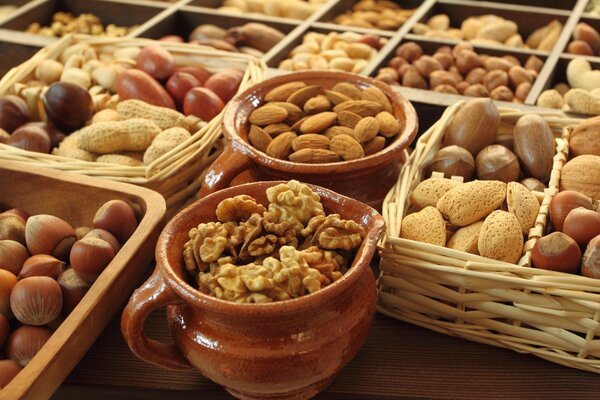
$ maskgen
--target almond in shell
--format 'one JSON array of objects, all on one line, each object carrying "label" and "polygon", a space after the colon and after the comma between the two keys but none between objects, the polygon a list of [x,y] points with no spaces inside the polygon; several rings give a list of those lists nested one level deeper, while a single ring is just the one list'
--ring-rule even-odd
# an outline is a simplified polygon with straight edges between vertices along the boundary
[{"label": "almond in shell", "polygon": [[463,184],[462,182],[455,180],[444,178],[430,178],[420,182],[410,194],[410,204],[417,209],[421,209],[430,206],[436,206],[440,198],[450,190]]},{"label": "almond in shell", "polygon": [[249,119],[249,123],[262,126],[283,122],[288,116],[287,110],[277,105],[267,104],[256,109],[250,114]]},{"label": "almond in shell", "polygon": [[373,101],[382,105],[384,111],[391,113],[393,112],[392,106],[387,96],[377,87],[371,86],[362,91],[361,96],[362,100]]},{"label": "almond in shell", "polygon": [[292,147],[294,151],[296,151],[307,148],[317,149],[329,149],[330,142],[329,138],[323,135],[319,134],[305,134],[296,138],[292,143]]},{"label": "almond in shell", "polygon": [[456,231],[452,237],[448,240],[447,245],[448,248],[469,253],[479,255],[478,245],[479,235],[484,221],[477,221],[477,222],[461,228]]},{"label": "almond in shell", "polygon": [[441,246],[445,246],[446,242],[446,226],[442,214],[434,207],[427,207],[420,211],[407,215],[402,221],[400,236],[402,238],[431,244]]},{"label": "almond in shell", "polygon": [[266,154],[272,157],[280,159],[287,159],[292,152],[292,143],[294,139],[298,136],[292,132],[286,132],[281,134],[272,140],[269,144],[266,150]]},{"label": "almond in shell", "polygon": [[468,182],[451,189],[442,196],[437,203],[437,207],[440,211],[452,225],[461,226],[466,226],[483,218],[501,206],[505,198],[506,192],[506,183],[499,181],[493,181],[476,181]]},{"label": "almond in shell", "polygon": [[517,218],[514,214],[500,210],[496,210],[486,217],[480,231],[478,242],[478,246],[479,254],[482,256],[510,263],[517,263],[521,255],[523,248],[523,236],[521,226]]},{"label": "almond in shell", "polygon": [[339,104],[334,107],[334,111],[338,113],[342,111],[349,111],[354,113],[362,117],[373,116],[382,111],[383,107],[382,105],[373,101],[365,100],[353,100],[345,102]]},{"label": "almond in shell", "polygon": [[376,118],[372,117],[365,117],[358,122],[354,129],[354,136],[357,141],[362,144],[370,141],[376,137],[379,130],[379,124]]},{"label": "almond in shell", "polygon": [[340,159],[338,155],[334,152],[330,150],[318,148],[305,148],[294,152],[289,157],[290,161],[301,163],[323,163],[338,162]]},{"label": "almond in shell", "polygon": [[506,202],[507,200],[508,211],[516,216],[521,226],[523,234],[527,234],[534,225],[540,208],[540,205],[537,199],[532,193],[532,192],[523,185],[516,182],[508,182],[507,187]]},{"label": "almond in shell", "polygon": [[290,82],[277,87],[268,92],[265,96],[265,102],[271,102],[275,101],[278,102],[284,102],[294,93],[303,88],[307,86],[304,82],[298,81],[293,81],[295,82]]},{"label": "almond in shell", "polygon": [[345,161],[357,159],[364,157],[364,152],[363,148],[353,137],[346,135],[339,135],[332,138],[330,142],[330,149],[339,155]]},{"label": "almond in shell", "polygon": [[300,126],[300,131],[304,133],[318,133],[323,131],[330,127],[337,119],[337,114],[333,112],[323,112],[308,117]]}]

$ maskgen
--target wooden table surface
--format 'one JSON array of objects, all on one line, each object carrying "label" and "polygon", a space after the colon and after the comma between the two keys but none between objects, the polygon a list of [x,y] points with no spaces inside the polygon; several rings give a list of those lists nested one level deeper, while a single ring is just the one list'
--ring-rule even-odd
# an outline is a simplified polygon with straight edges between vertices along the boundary
[{"label": "wooden table surface", "polygon": [[[533,356],[471,342],[440,334],[377,314],[366,343],[354,360],[344,369],[330,387],[316,399],[382,400],[416,398],[439,399],[509,399],[536,398],[553,399],[600,398],[600,375],[560,366]],[[195,372],[178,372],[155,367],[138,360],[128,349],[120,333],[120,313],[111,323],[89,352],[54,395],[53,399],[130,399],[234,399],[221,388]],[[147,331],[151,337],[167,340],[169,336],[164,314],[156,311],[147,322]]]}]

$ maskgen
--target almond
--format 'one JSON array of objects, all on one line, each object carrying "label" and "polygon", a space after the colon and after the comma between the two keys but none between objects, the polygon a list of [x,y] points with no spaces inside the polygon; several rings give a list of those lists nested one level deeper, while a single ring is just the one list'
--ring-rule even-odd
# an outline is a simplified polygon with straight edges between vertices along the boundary
[{"label": "almond", "polygon": [[340,161],[339,156],[334,152],[330,150],[318,148],[305,148],[292,153],[289,157],[290,161],[301,163],[325,163],[336,162]]},{"label": "almond", "polygon": [[390,113],[386,111],[381,111],[376,116],[377,121],[379,124],[379,130],[381,134],[385,137],[392,137],[398,134],[400,130],[400,123],[397,118]]},{"label": "almond", "polygon": [[349,97],[341,93],[333,91],[327,90],[325,92],[327,97],[331,102],[332,104],[337,105],[345,102],[353,100]]},{"label": "almond", "polygon": [[342,82],[335,85],[332,89],[333,93],[334,92],[340,93],[348,97],[352,100],[360,100],[362,92],[359,88],[347,82]]},{"label": "almond", "polygon": [[250,130],[248,137],[249,142],[257,149],[260,151],[265,152],[268,146],[272,140],[271,136],[261,128],[255,125],[251,125]]},{"label": "almond", "polygon": [[470,224],[483,218],[493,211],[500,207],[505,198],[506,192],[506,183],[499,181],[473,181],[458,186],[449,190],[439,200],[436,206],[451,224],[458,226],[465,226]]},{"label": "almond", "polygon": [[318,149],[329,149],[330,139],[324,135],[316,134],[312,134],[308,133],[310,134],[305,134],[298,137],[292,142],[292,147],[294,151],[296,151],[307,148]]},{"label": "almond", "polygon": [[348,111],[340,111],[338,112],[337,113],[338,117],[338,121],[341,126],[348,127],[354,129],[354,128],[358,122],[362,119],[361,116],[355,113]]},{"label": "almond", "polygon": [[364,157],[364,151],[362,147],[353,137],[347,135],[338,135],[332,138],[330,142],[330,149],[336,153],[344,160],[351,160],[358,159]]},{"label": "almond", "polygon": [[414,189],[410,195],[410,204],[418,210],[430,206],[435,207],[440,198],[448,191],[463,184],[460,181],[443,178],[429,178],[419,183]]},{"label": "almond", "polygon": [[290,131],[297,132],[295,133],[300,133],[300,127],[302,124],[308,117],[304,117],[294,123],[290,128]]},{"label": "almond", "polygon": [[354,133],[353,129],[348,127],[340,126],[333,126],[324,131],[324,135],[330,139],[338,135],[342,134],[347,135],[353,137]]},{"label": "almond", "polygon": [[384,108],[381,104],[372,101],[364,100],[350,100],[337,105],[333,108],[335,112],[348,111],[355,113],[362,117],[374,116]]},{"label": "almond", "polygon": [[284,123],[275,123],[277,124],[272,124],[268,125],[263,128],[262,129],[268,134],[273,137],[275,137],[284,132],[286,132],[291,131],[290,126]]},{"label": "almond", "polygon": [[304,105],[303,110],[308,114],[314,114],[330,110],[332,105],[328,98],[324,95],[319,95],[312,98],[307,101]]},{"label": "almond", "polygon": [[279,106],[268,104],[255,109],[250,115],[249,118],[249,123],[262,126],[283,122],[287,118],[288,114],[287,110]]},{"label": "almond", "polygon": [[307,86],[304,82],[298,81],[294,81],[282,85],[269,91],[265,96],[265,102],[271,102],[275,101],[278,102],[283,102],[287,100],[292,94],[303,88]]},{"label": "almond", "polygon": [[292,132],[285,132],[273,139],[269,144],[266,150],[266,154],[272,157],[280,159],[287,159],[292,152],[292,144],[293,140],[298,136]]},{"label": "almond", "polygon": [[304,117],[304,113],[302,109],[296,105],[292,103],[284,102],[273,102],[268,105],[274,105],[284,108],[288,113],[287,120],[292,124],[296,122]]},{"label": "almond", "polygon": [[508,212],[500,210],[496,210],[489,215],[485,219],[480,232],[478,242],[479,255],[513,264],[519,261],[523,248],[523,236],[521,226],[516,216]]},{"label": "almond", "polygon": [[532,192],[523,185],[516,182],[508,182],[507,187],[506,202],[507,200],[508,211],[516,216],[521,226],[523,234],[527,234],[534,225],[540,208],[540,205],[537,199],[532,193]]},{"label": "almond", "polygon": [[337,118],[337,114],[333,112],[321,112],[323,113],[316,114],[309,117],[300,125],[300,131],[304,133],[318,133],[323,131],[331,126],[335,122]]},{"label": "almond", "polygon": [[285,102],[292,103],[301,108],[302,108],[307,101],[311,98],[317,96],[322,90],[321,86],[317,85],[310,85],[298,90],[290,95]]},{"label": "almond", "polygon": [[371,101],[378,103],[382,106],[384,111],[391,113],[393,112],[392,106],[387,96],[377,87],[371,86],[362,91],[361,96],[362,100],[366,100]]},{"label": "almond", "polygon": [[379,124],[376,118],[372,117],[365,117],[358,122],[353,131],[355,139],[360,143],[365,143],[370,141],[376,137],[379,130]]},{"label": "almond", "polygon": [[386,141],[384,137],[380,136],[376,136],[374,139],[363,145],[365,156],[368,156],[376,153],[380,151],[385,147]]},{"label": "almond", "polygon": [[445,246],[446,240],[446,229],[445,222],[441,213],[434,207],[427,207],[420,211],[406,216],[402,221],[400,236],[402,238],[431,244],[441,246]]},{"label": "almond", "polygon": [[477,222],[461,228],[457,230],[447,243],[448,248],[469,253],[479,255],[478,245],[479,235],[484,221],[477,221]]}]

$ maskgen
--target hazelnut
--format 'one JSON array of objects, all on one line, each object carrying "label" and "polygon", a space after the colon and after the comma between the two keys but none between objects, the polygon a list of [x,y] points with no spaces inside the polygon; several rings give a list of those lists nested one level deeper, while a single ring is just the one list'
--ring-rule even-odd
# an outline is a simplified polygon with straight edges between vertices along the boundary
[{"label": "hazelnut", "polygon": [[517,86],[515,92],[515,97],[522,102],[524,102],[528,95],[532,87],[532,84],[528,82],[523,82]]},{"label": "hazelnut", "polygon": [[129,204],[122,200],[111,200],[101,206],[96,213],[93,219],[93,227],[97,229],[103,229],[111,233],[118,239],[120,243],[124,244],[134,232],[137,227],[137,222],[134,211]]},{"label": "hazelnut", "polygon": [[577,207],[569,212],[563,223],[563,232],[575,240],[581,248],[585,248],[589,241],[598,235],[600,235],[600,214],[596,211],[587,209],[584,207]]},{"label": "hazelnut", "polygon": [[11,240],[0,240],[0,251],[1,269],[7,270],[16,275],[18,275],[24,263],[29,257],[29,252],[21,243]]},{"label": "hazelnut", "polygon": [[539,239],[534,246],[531,254],[533,265],[537,268],[557,271],[576,274],[580,266],[581,256],[581,252],[579,246],[572,238],[561,232],[554,232]]},{"label": "hazelnut", "polygon": [[532,177],[527,177],[529,178],[521,179],[520,183],[532,191],[544,192],[546,188],[545,184],[537,179]]},{"label": "hazelnut", "polygon": [[437,51],[433,56],[433,58],[437,60],[442,66],[445,70],[447,70],[452,66],[454,65],[454,61],[452,56],[450,53],[442,52]]},{"label": "hazelnut", "polygon": [[443,66],[434,58],[428,55],[424,55],[417,60],[413,62],[413,66],[416,68],[420,75],[428,79],[433,71],[443,70]]},{"label": "hazelnut", "polygon": [[56,319],[60,314],[62,303],[62,293],[59,285],[54,279],[44,276],[33,276],[18,281],[14,286],[10,296],[10,304],[12,312],[21,323],[29,325],[44,325]]},{"label": "hazelnut", "polygon": [[453,86],[448,84],[440,84],[433,88],[434,93],[435,92],[442,93],[455,94],[459,94],[458,90]]},{"label": "hazelnut", "polygon": [[115,254],[120,250],[121,246],[118,240],[109,232],[105,230],[101,229],[92,229],[83,237],[91,237],[101,239],[109,243],[113,249]]},{"label": "hazelnut", "polygon": [[506,55],[502,56],[502,58],[508,61],[515,66],[522,66],[522,64],[520,60],[516,57],[512,55]]},{"label": "hazelnut", "polygon": [[464,92],[465,97],[466,96],[475,97],[489,97],[489,93],[487,89],[481,84],[473,84],[466,88]]},{"label": "hazelnut", "polygon": [[70,265],[77,275],[86,282],[93,283],[112,260],[115,254],[111,245],[107,242],[101,239],[92,237],[84,237],[73,245],[70,255]]},{"label": "hazelnut", "polygon": [[429,77],[431,87],[434,88],[440,85],[445,84],[455,87],[458,82],[453,74],[447,71],[441,70],[436,70],[431,73]]},{"label": "hazelnut", "polygon": [[470,87],[469,83],[465,82],[466,81],[462,81],[456,84],[456,88],[460,94],[464,94],[465,91]]},{"label": "hazelnut", "polygon": [[489,72],[488,72],[484,78],[483,83],[486,88],[490,91],[500,86],[507,86],[509,80],[507,72],[500,70],[494,70]]},{"label": "hazelnut", "polygon": [[83,238],[86,235],[94,229],[92,227],[82,226],[80,227],[75,228],[75,231],[77,240],[79,240]]},{"label": "hazelnut", "polygon": [[504,86],[498,86],[490,92],[490,97],[495,100],[501,101],[512,102],[514,98],[514,94],[513,93],[508,87]]},{"label": "hazelnut", "polygon": [[488,72],[484,69],[479,67],[473,69],[469,71],[465,78],[465,82],[466,81],[470,84],[482,83],[484,79]]},{"label": "hazelnut", "polygon": [[490,72],[497,70],[502,70],[500,71],[508,72],[511,67],[514,65],[509,61],[501,57],[488,57],[483,63],[486,70]]},{"label": "hazelnut", "polygon": [[16,361],[9,359],[4,360],[0,360],[0,389],[2,389],[9,384],[12,379],[21,371],[22,367]]},{"label": "hazelnut", "polygon": [[464,41],[457,44],[452,48],[451,52],[454,58],[456,59],[462,51],[466,50],[473,51],[474,49],[472,44],[468,42]]},{"label": "hazelnut", "polygon": [[61,289],[63,296],[63,305],[61,313],[65,317],[71,313],[88,291],[91,284],[81,279],[72,268],[66,270],[58,277],[57,281]]},{"label": "hazelnut", "polygon": [[457,176],[462,176],[466,182],[472,179],[474,174],[474,167],[475,163],[473,157],[469,151],[457,145],[450,145],[439,150],[435,155],[432,161],[427,168],[428,172],[426,176],[430,176],[433,171],[442,172],[446,177]]},{"label": "hazelnut", "polygon": [[66,260],[69,254],[71,247],[77,238],[74,229],[65,221],[57,217],[50,215],[41,214],[30,217],[27,221],[25,228],[25,234],[27,246],[32,255],[39,254],[49,254],[61,260]]},{"label": "hazelnut", "polygon": [[462,50],[455,58],[455,65],[460,73],[463,75],[467,74],[470,71],[475,68],[481,67],[482,63],[478,55],[474,51],[470,50]]},{"label": "hazelnut", "polygon": [[559,231],[563,230],[564,221],[569,213],[574,209],[579,207],[583,207],[590,210],[593,210],[592,202],[590,198],[578,192],[570,190],[566,190],[558,193],[550,200],[549,211],[551,221],[555,229]]},{"label": "hazelnut", "polygon": [[581,272],[584,276],[597,279],[600,278],[600,235],[593,238],[588,244],[583,255],[582,261]]},{"label": "hazelnut", "polygon": [[2,213],[0,216],[0,240],[12,240],[20,243],[25,245],[25,225],[26,223],[24,219],[18,215],[10,213]]},{"label": "hazelnut", "polygon": [[387,66],[392,68],[397,69],[403,65],[405,65],[408,63],[407,62],[404,58],[396,56],[389,60]]},{"label": "hazelnut", "polygon": [[516,155],[504,146],[497,144],[493,144],[484,148],[477,154],[475,162],[477,178],[483,180],[498,180],[506,183],[518,180],[520,172],[520,167]]},{"label": "hazelnut", "polygon": [[413,42],[408,42],[399,46],[396,50],[396,55],[406,60],[407,62],[411,63],[423,55],[423,51],[421,47],[417,43]]},{"label": "hazelnut", "polygon": [[428,87],[427,83],[423,77],[415,70],[409,70],[404,73],[402,80],[402,86],[415,88],[422,89],[427,89]]},{"label": "hazelnut", "polygon": [[33,276],[47,276],[55,279],[65,270],[65,263],[49,255],[43,254],[39,254],[30,257],[24,262],[23,266],[17,278],[22,279]]},{"label": "hazelnut", "polygon": [[17,362],[24,368],[43,346],[51,336],[52,332],[48,328],[36,326],[22,326],[11,333],[6,344],[6,353],[9,358]]},{"label": "hazelnut", "polygon": [[10,319],[13,315],[10,305],[10,298],[12,290],[17,281],[16,275],[9,271],[0,268],[0,313]]},{"label": "hazelnut", "polygon": [[543,66],[544,62],[535,55],[531,55],[527,60],[524,66],[525,69],[533,71],[539,73]]},{"label": "hazelnut", "polygon": [[525,68],[518,66],[512,66],[508,72],[509,77],[512,87],[517,88],[520,84],[525,82],[531,84],[534,79],[533,75],[527,70]]}]

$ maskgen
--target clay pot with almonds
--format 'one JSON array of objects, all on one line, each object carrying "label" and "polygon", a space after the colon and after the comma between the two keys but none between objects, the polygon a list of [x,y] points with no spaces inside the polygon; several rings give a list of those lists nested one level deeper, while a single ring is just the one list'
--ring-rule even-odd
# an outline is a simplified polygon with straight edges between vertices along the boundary
[{"label": "clay pot with almonds", "polygon": [[235,97],[224,110],[222,126],[229,144],[207,172],[200,194],[204,196],[228,186],[231,182],[244,183],[238,176],[251,177],[256,180],[296,179],[326,187],[379,209],[386,194],[396,181],[403,159],[403,152],[416,136],[418,120],[414,109],[407,99],[395,92],[387,85],[371,78],[347,73],[323,71],[307,71],[278,77],[261,82]]}]

